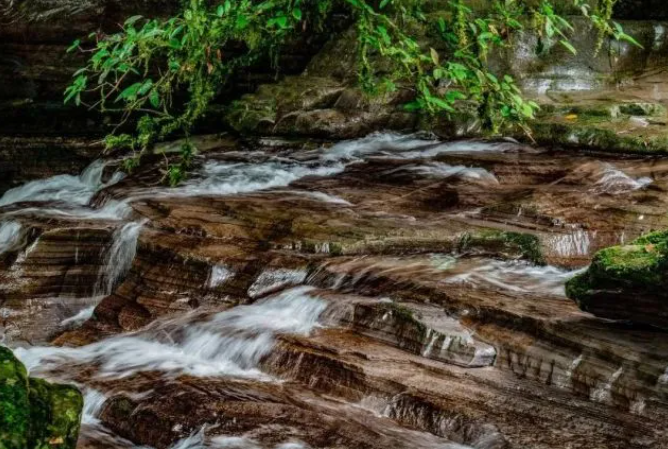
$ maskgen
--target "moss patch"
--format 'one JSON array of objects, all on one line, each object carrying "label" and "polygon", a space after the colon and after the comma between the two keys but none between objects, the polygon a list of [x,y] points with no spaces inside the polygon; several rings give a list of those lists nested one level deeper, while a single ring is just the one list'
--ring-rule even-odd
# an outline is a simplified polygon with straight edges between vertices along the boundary
[{"label": "moss patch", "polygon": [[83,398],[80,392],[72,386],[52,384],[40,379],[29,378],[25,368],[13,355],[9,349],[0,346],[0,449],[74,449],[77,442],[83,405]]},{"label": "moss patch", "polygon": [[522,258],[537,264],[545,264],[539,239],[534,235],[514,232],[494,231],[487,231],[475,234],[465,234],[460,240],[458,247],[458,252],[463,252],[469,250],[479,250],[485,252],[491,252],[498,256]]},{"label": "moss patch", "polygon": [[589,269],[584,273],[571,279],[566,286],[566,294],[577,302],[581,308],[587,310],[587,304],[593,295],[605,291],[628,292],[629,298],[633,298],[633,294],[646,293],[656,296],[666,296],[668,265],[668,232],[657,232],[641,237],[628,245],[611,247],[600,251],[596,254]]},{"label": "moss patch", "polygon": [[30,423],[30,415],[28,377],[25,368],[13,355],[9,349],[0,346],[0,449],[23,449],[27,447],[27,441]]}]

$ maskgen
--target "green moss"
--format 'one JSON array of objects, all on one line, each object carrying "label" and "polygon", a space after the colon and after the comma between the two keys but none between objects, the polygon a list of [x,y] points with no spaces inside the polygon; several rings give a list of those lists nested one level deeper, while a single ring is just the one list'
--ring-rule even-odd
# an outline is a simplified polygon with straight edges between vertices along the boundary
[{"label": "green moss", "polygon": [[30,447],[36,449],[74,449],[77,442],[83,405],[83,399],[81,393],[75,388],[71,386],[52,384],[40,379],[30,378],[30,416],[31,420]]},{"label": "green moss", "polygon": [[535,235],[511,232],[505,232],[501,234],[506,246],[516,246],[526,258],[537,264],[544,264],[545,262],[542,253],[539,239]]},{"label": "green moss", "polygon": [[576,301],[581,309],[586,310],[586,303],[591,291],[591,283],[589,273],[582,273],[569,280],[566,284],[566,292],[567,296],[576,300]]},{"label": "green moss", "polygon": [[9,349],[0,346],[0,449],[23,449],[27,447],[27,440],[30,422],[28,378],[25,367],[15,358]]},{"label": "green moss", "polygon": [[581,308],[587,310],[587,303],[591,296],[601,291],[628,291],[629,295],[636,293],[647,292],[657,295],[662,295],[668,285],[668,279],[666,275],[668,271],[668,232],[657,232],[641,237],[628,245],[611,247],[601,250],[595,255],[587,272],[571,279],[566,286],[566,292],[569,297],[577,301]]},{"label": "green moss", "polygon": [[604,279],[609,283],[617,285],[633,285],[637,283],[641,286],[646,283],[656,286],[663,283],[663,277],[662,268],[664,264],[665,255],[650,245],[634,245],[630,245],[613,247],[602,250],[594,257],[590,270],[595,279]]},{"label": "green moss", "polygon": [[427,330],[426,326],[421,322],[417,319],[416,319],[412,310],[404,306],[391,303],[393,304],[387,304],[387,309],[393,313],[395,319],[403,326],[409,326],[414,327],[422,338],[426,338]]},{"label": "green moss", "polygon": [[[538,122],[532,126],[533,138],[541,145],[572,147],[578,149],[587,149],[605,152],[631,154],[663,154],[668,153],[668,136],[656,135],[646,135],[618,134],[615,129],[604,128],[603,125],[610,126],[609,120],[586,118],[574,123]],[[623,128],[624,124],[620,122],[617,127]],[[598,127],[599,121],[602,126]]]},{"label": "green moss", "polygon": [[489,230],[474,234],[465,233],[462,237],[457,246],[460,252],[472,249],[478,249],[495,252],[502,256],[519,257],[530,261],[537,264],[543,264],[545,263],[541,248],[540,241],[535,235],[522,233]]},{"label": "green moss", "polygon": [[49,383],[41,379],[29,378],[25,368],[13,355],[9,349],[0,346],[0,449],[75,449],[78,437],[83,401],[81,393],[74,387]]},{"label": "green moss", "polygon": [[633,243],[637,245],[646,245],[651,244],[656,245],[660,245],[659,249],[663,252],[668,252],[665,249],[668,242],[668,231],[659,231],[657,232],[649,233],[635,240]]},{"label": "green moss", "polygon": [[658,117],[666,115],[666,109],[663,105],[655,103],[650,103],[637,102],[633,103],[629,103],[623,104],[619,106],[619,111],[624,114],[638,116],[643,116]]},{"label": "green moss", "polygon": [[342,244],[339,242],[330,242],[329,247],[330,245],[330,255],[333,256],[340,256],[344,253]]}]

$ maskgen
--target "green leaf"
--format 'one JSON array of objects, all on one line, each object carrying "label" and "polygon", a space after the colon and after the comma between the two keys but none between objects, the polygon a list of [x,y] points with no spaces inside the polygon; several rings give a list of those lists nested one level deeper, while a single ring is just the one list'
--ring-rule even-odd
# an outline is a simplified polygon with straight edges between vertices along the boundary
[{"label": "green leaf", "polygon": [[302,16],[303,14],[301,9],[299,8],[294,8],[292,12],[292,14],[295,19],[295,20],[300,21],[302,20]]},{"label": "green leaf", "polygon": [[143,18],[144,17],[140,15],[136,15],[127,19],[124,24],[129,27],[130,26],[134,25],[137,21]]},{"label": "green leaf", "polygon": [[123,100],[130,100],[135,99],[139,90],[143,84],[139,82],[137,82],[126,88],[122,91],[116,99],[116,102]]},{"label": "green leaf", "polygon": [[280,28],[284,29],[288,27],[288,18],[285,16],[280,16],[275,18],[275,22]]},{"label": "green leaf", "polygon": [[141,86],[138,90],[137,93],[139,95],[144,95],[153,87],[153,83],[152,79],[147,79]]},{"label": "green leaf", "polygon": [[72,43],[72,45],[65,51],[68,53],[70,53],[74,51],[79,48],[81,41],[78,39]]},{"label": "green leaf", "polygon": [[560,44],[563,46],[570,52],[574,55],[578,54],[577,53],[577,51],[573,45],[569,42],[565,40],[560,40]]},{"label": "green leaf", "polygon": [[435,65],[439,65],[440,63],[440,58],[438,52],[433,48],[431,48],[430,51],[431,58],[432,60]]},{"label": "green leaf", "polygon": [[437,97],[430,97],[428,101],[433,104],[444,110],[448,111],[449,112],[454,112],[455,110],[450,104],[443,100]]},{"label": "green leaf", "polygon": [[413,101],[404,105],[404,108],[406,111],[413,112],[423,109],[423,106],[421,102],[417,101]]},{"label": "green leaf", "polygon": [[160,97],[158,92],[157,89],[153,89],[150,94],[149,96],[149,100],[151,104],[154,108],[158,108],[160,105]]},{"label": "green leaf", "polygon": [[382,0],[379,6],[380,11],[381,10],[385,8],[392,0]]}]

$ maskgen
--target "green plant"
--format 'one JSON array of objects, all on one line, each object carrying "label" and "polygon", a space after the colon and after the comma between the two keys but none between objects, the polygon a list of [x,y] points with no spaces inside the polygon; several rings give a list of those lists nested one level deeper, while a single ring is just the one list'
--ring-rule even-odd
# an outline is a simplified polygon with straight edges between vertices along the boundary
[{"label": "green plant", "polygon": [[[234,73],[265,57],[276,66],[281,47],[294,35],[323,29],[332,10],[346,9],[357,26],[360,86],[371,95],[395,90],[399,84],[414,86],[415,100],[406,105],[407,109],[434,116],[465,110],[476,112],[488,132],[497,133],[508,127],[519,127],[530,133],[528,125],[539,105],[525,99],[511,76],[493,73],[486,61],[491,52],[510,45],[514,34],[523,30],[527,24],[537,30],[542,40],[557,40],[571,52],[576,52],[567,39],[572,27],[567,20],[557,14],[549,0],[494,0],[489,11],[479,12],[469,7],[466,0],[451,0],[437,17],[424,13],[421,0],[381,0],[373,3],[365,0],[221,0],[217,1],[187,0],[180,14],[164,20],[130,17],[119,32],[111,35],[90,34],[93,49],[77,40],[69,50],[90,52],[89,64],[76,72],[72,83],[65,92],[65,101],[120,114],[119,126],[106,139],[107,148],[124,149],[129,153],[124,167],[129,171],[137,166],[141,156],[152,149],[155,143],[176,132],[188,135],[193,126],[206,112],[209,104]],[[609,36],[635,43],[610,17],[615,0],[601,0],[593,10],[587,0],[572,0],[595,25],[603,39]],[[187,143],[177,160],[169,159],[164,177],[173,185],[178,184],[186,174],[196,149]],[[425,28],[441,41],[440,51],[417,40]],[[138,115],[134,132],[122,132],[129,120]]]}]

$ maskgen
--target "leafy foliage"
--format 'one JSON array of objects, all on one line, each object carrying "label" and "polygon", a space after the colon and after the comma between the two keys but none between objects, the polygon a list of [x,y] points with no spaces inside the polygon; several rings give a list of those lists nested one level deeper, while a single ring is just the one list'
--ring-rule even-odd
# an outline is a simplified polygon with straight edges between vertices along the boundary
[{"label": "leafy foliage", "polygon": [[[381,0],[372,3],[366,0],[186,0],[181,13],[165,20],[149,19],[138,16],[128,18],[119,33],[110,35],[90,34],[95,47],[87,51],[78,40],[69,49],[90,52],[89,64],[75,73],[73,82],[65,92],[65,100],[106,111],[115,111],[122,115],[120,126],[139,113],[135,133],[128,134],[111,133],[107,138],[107,147],[127,149],[131,155],[126,161],[128,171],[138,165],[138,159],[158,141],[177,131],[187,134],[232,74],[267,56],[276,64],[278,53],[287,40],[299,33],[307,33],[323,28],[333,10],[345,8],[357,24],[359,84],[370,94],[392,91],[400,84],[414,86],[416,100],[406,105],[407,109],[431,115],[448,114],[473,107],[489,131],[496,133],[507,127],[518,126],[529,132],[528,124],[539,106],[525,99],[511,76],[493,73],[486,62],[489,54],[509,45],[513,35],[529,26],[536,30],[542,41],[558,42],[571,52],[576,51],[567,39],[573,28],[565,18],[557,14],[550,0],[493,0],[490,11],[480,12],[472,9],[467,0],[451,0],[436,17],[424,12],[421,0]],[[615,0],[570,0],[599,31],[600,49],[608,36],[638,44],[610,19]],[[178,160],[169,164],[164,177],[173,185],[182,181],[196,149],[186,143]],[[440,42],[438,50],[418,41],[423,29],[430,29]]]}]

